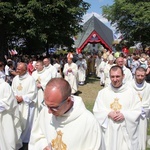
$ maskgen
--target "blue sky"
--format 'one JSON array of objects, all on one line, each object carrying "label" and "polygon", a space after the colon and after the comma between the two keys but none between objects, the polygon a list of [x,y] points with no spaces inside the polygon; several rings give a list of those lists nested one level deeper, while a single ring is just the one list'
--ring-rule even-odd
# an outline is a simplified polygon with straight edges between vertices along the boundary
[{"label": "blue sky", "polygon": [[87,2],[91,4],[91,6],[87,12],[83,17],[83,22],[86,22],[94,13],[95,18],[96,17],[111,29],[112,29],[114,33],[115,29],[116,28],[111,27],[111,26],[107,19],[102,16],[102,10],[101,6],[106,5],[111,5],[113,4],[113,0],[85,0],[83,1]]},{"label": "blue sky", "polygon": [[87,2],[91,4],[91,8],[87,11],[90,12],[96,12],[101,14],[102,13],[102,9],[100,7],[104,5],[112,5],[113,4],[113,0],[85,0],[83,1]]}]

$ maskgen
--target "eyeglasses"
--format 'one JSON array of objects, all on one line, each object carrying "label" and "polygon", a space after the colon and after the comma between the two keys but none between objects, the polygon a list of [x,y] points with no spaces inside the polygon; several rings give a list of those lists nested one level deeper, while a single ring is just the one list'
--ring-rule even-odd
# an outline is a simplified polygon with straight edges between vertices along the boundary
[{"label": "eyeglasses", "polygon": [[42,102],[42,104],[48,108],[49,109],[53,111],[58,111],[61,106],[68,100],[68,98],[64,100],[56,107],[52,107],[48,106],[44,103],[44,99]]}]

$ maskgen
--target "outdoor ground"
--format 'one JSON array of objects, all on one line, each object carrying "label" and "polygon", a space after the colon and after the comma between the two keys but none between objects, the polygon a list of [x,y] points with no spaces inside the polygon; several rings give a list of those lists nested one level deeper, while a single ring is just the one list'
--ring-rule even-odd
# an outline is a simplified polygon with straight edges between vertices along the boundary
[{"label": "outdoor ground", "polygon": [[99,90],[103,88],[100,86],[100,79],[97,78],[93,76],[89,76],[87,79],[87,81],[85,85],[81,86],[80,85],[77,93],[78,96],[81,96],[88,110],[89,109],[92,113],[93,106]]},{"label": "outdoor ground", "polygon": [[[78,96],[81,96],[86,106],[86,108],[92,112],[93,106],[99,90],[101,90],[103,87],[100,86],[100,80],[94,76],[89,76],[87,79],[87,81],[85,85],[83,86],[79,86],[79,89],[77,93]],[[148,148],[145,150],[150,150],[150,122],[149,120],[148,127],[148,145],[147,143]]]}]

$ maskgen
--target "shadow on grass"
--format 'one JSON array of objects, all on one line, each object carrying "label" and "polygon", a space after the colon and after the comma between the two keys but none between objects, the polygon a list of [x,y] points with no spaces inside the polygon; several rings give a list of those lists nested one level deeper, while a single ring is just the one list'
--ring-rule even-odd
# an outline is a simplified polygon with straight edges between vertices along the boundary
[{"label": "shadow on grass", "polygon": [[79,96],[81,93],[82,95],[82,92],[78,90],[74,95]]},{"label": "shadow on grass", "polygon": [[94,75],[92,76],[88,76],[86,80],[86,83],[93,83],[99,81],[100,81],[100,79],[94,76]]}]

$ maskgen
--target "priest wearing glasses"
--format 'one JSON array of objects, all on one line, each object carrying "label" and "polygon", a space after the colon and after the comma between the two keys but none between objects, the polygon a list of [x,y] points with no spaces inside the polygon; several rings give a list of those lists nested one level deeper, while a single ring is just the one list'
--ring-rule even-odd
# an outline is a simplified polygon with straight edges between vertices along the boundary
[{"label": "priest wearing glasses", "polygon": [[101,129],[98,122],[94,117],[92,113],[87,110],[81,98],[81,97],[71,95],[71,88],[69,83],[65,79],[61,78],[52,78],[48,83],[45,90],[44,95],[44,102],[45,106],[42,110],[36,122],[34,123],[30,139],[29,146],[29,150],[54,150],[58,149],[63,150],[102,150],[101,144],[102,136]]}]

